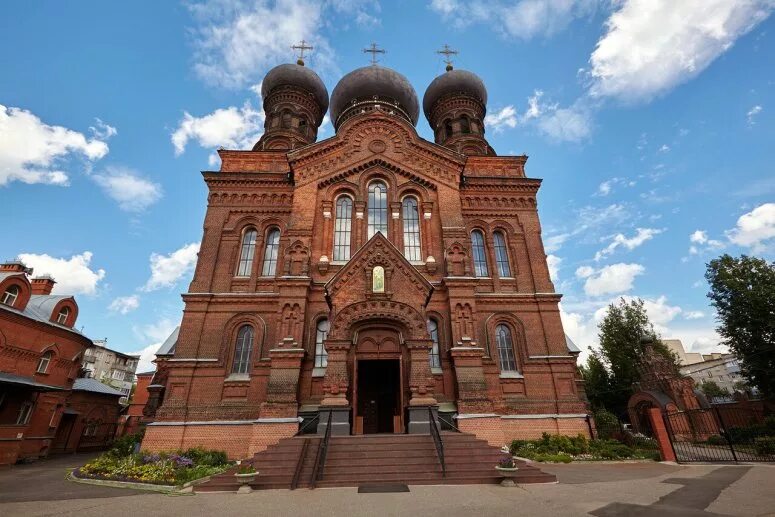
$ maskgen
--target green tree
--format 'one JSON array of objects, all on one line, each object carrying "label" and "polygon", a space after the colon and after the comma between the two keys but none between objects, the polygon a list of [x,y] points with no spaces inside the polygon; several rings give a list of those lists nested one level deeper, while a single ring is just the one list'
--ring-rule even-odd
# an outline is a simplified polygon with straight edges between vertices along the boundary
[{"label": "green tree", "polygon": [[775,396],[775,263],[769,263],[763,259],[743,255],[738,258],[725,254],[708,263],[705,277],[710,285],[711,290],[708,295],[717,313],[718,326],[717,331],[723,337],[723,342],[737,356],[741,366],[741,372],[749,381],[750,385],[757,387],[765,396]]},{"label": "green tree", "polygon": [[712,398],[715,397],[727,397],[731,395],[728,390],[720,387],[717,383],[711,380],[703,381],[700,386],[701,391],[708,397]]},{"label": "green tree", "polygon": [[598,351],[591,351],[587,359],[586,364],[580,366],[581,375],[584,380],[584,386],[587,397],[593,409],[605,408],[610,405],[608,400],[610,396],[610,381],[608,372],[605,367]]},{"label": "green tree", "polygon": [[676,357],[660,341],[646,312],[643,299],[636,299],[628,302],[622,298],[617,304],[611,303],[604,318],[599,324],[600,353],[609,371],[609,393],[606,399],[606,408],[621,415],[626,409],[627,402],[634,391],[635,384],[640,380],[638,366],[646,350],[641,341],[641,337],[649,336],[653,337],[655,350],[663,354],[673,363],[677,375],[678,369]]}]

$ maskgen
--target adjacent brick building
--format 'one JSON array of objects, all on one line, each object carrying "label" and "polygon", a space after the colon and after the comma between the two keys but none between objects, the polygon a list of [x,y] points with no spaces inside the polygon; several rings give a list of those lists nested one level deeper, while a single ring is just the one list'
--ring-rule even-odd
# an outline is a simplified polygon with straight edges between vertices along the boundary
[{"label": "adjacent brick building", "polygon": [[47,456],[50,452],[75,450],[88,426],[87,441],[94,441],[99,432],[106,433],[109,425],[115,426],[121,393],[106,387],[109,391],[94,395],[93,386],[76,386],[84,352],[93,343],[74,328],[78,313],[78,307],[73,296],[51,294],[55,281],[48,277],[31,278],[32,270],[17,260],[0,265],[0,465]]},{"label": "adjacent brick building", "polygon": [[486,88],[476,74],[451,69],[433,81],[424,95],[423,108],[434,132],[434,142],[423,140],[414,129],[421,110],[413,86],[398,72],[376,65],[355,70],[340,80],[330,98],[330,117],[337,134],[316,143],[317,130],[329,106],[328,92],[316,74],[299,63],[273,68],[261,84],[266,118],[264,134],[251,151],[220,150],[221,170],[202,173],[209,190],[203,237],[193,281],[184,296],[185,308],[179,332],[163,357],[164,397],[142,445],[149,450],[201,445],[227,449],[232,457],[245,457],[297,432],[301,418],[338,434],[428,432],[428,410],[498,446],[513,438],[534,438],[543,433],[587,433],[586,408],[576,383],[576,355],[568,348],[542,242],[536,196],[542,181],[525,176],[526,156],[497,156],[485,137]]}]

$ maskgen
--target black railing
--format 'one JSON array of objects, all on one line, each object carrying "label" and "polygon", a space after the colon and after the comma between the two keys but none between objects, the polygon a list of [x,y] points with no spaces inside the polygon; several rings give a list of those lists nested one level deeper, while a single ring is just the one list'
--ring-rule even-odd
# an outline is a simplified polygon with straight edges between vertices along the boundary
[{"label": "black railing", "polygon": [[327,421],[326,430],[323,438],[319,444],[315,462],[313,469],[313,474],[311,484],[311,488],[315,488],[318,481],[322,479],[324,470],[325,464],[331,433],[331,427],[333,411],[329,411]]},{"label": "black railing", "polygon": [[442,476],[446,478],[446,470],[443,443],[437,421],[434,417],[433,411],[431,407],[428,407],[428,412],[430,432],[434,442],[439,460],[442,468]]},{"label": "black railing", "polygon": [[312,440],[308,438],[303,440],[302,448],[299,455],[292,480],[290,489],[294,490],[298,487],[299,479],[301,473],[308,448],[309,444]]},{"label": "black railing", "polygon": [[298,436],[304,434],[308,434],[304,432],[310,428],[313,422],[316,426],[320,419],[320,415],[318,412],[318,414],[308,421],[301,426],[294,436]]}]

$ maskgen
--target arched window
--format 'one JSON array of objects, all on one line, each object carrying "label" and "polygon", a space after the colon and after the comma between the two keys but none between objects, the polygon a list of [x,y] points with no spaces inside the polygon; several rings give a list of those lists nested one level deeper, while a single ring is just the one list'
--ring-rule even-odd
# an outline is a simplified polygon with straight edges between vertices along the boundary
[{"label": "arched window", "polygon": [[314,367],[319,368],[325,368],[327,365],[327,352],[324,347],[324,342],[327,336],[330,326],[328,319],[324,318],[318,321],[316,328],[315,350]]},{"label": "arched window", "polygon": [[280,229],[274,228],[268,232],[264,253],[262,272],[262,276],[275,276],[276,272],[279,249]]},{"label": "arched window", "polygon": [[6,290],[3,295],[1,302],[6,305],[13,307],[15,303],[18,298],[20,291],[19,287],[15,285],[10,285]]},{"label": "arched window", "polygon": [[404,253],[407,260],[414,262],[421,261],[421,252],[420,229],[418,202],[414,197],[406,197],[403,201],[402,205],[403,217],[403,231]]},{"label": "arched window", "polygon": [[475,276],[480,277],[488,277],[488,270],[483,233],[479,230],[474,230],[471,234],[474,269]]},{"label": "arched window", "polygon": [[500,277],[511,277],[511,273],[507,248],[506,245],[506,241],[503,232],[497,231],[493,234],[494,240],[494,244],[498,273]]},{"label": "arched window", "polygon": [[463,115],[460,120],[461,128],[461,132],[465,134],[471,133],[470,132],[470,123],[469,118],[465,115]]},{"label": "arched window", "polygon": [[286,128],[287,129],[291,128],[291,123],[292,115],[290,111],[283,111],[281,117],[282,117],[281,122],[282,128]]},{"label": "arched window", "polygon": [[380,181],[375,181],[370,184],[368,188],[368,239],[371,239],[377,232],[381,232],[385,236],[387,236],[388,228],[387,190],[386,184]]},{"label": "arched window", "polygon": [[57,323],[62,325],[66,324],[68,318],[70,313],[70,308],[68,307],[63,307],[60,311],[57,316]]},{"label": "arched window", "polygon": [[353,204],[351,199],[346,196],[340,196],[336,202],[336,207],[334,229],[334,238],[333,261],[346,261],[350,259],[350,249],[352,222],[352,210]]},{"label": "arched window", "polygon": [[253,327],[249,325],[244,325],[238,330],[234,352],[234,359],[232,369],[232,373],[237,374],[247,374],[249,370],[250,360],[253,344]]},{"label": "arched window", "polygon": [[237,276],[250,276],[255,253],[255,249],[257,236],[257,231],[253,228],[249,228],[244,231],[242,241],[239,262],[237,272]]},{"label": "arched window", "polygon": [[446,138],[450,138],[453,134],[453,128],[450,120],[445,120],[444,123],[444,131]]},{"label": "arched window", "polygon": [[513,342],[510,328],[506,325],[500,323],[496,328],[496,343],[499,357],[500,367],[502,372],[516,372],[517,370],[513,346]]},{"label": "arched window", "polygon": [[427,328],[433,343],[429,358],[430,367],[436,369],[441,369],[440,357],[438,325],[435,319],[429,319],[427,322]]},{"label": "arched window", "polygon": [[383,266],[375,266],[372,270],[372,292],[377,293],[381,293],[385,292],[385,272]]},{"label": "arched window", "polygon": [[51,351],[46,351],[41,357],[38,364],[37,369],[37,373],[46,373],[52,358],[53,354]]}]

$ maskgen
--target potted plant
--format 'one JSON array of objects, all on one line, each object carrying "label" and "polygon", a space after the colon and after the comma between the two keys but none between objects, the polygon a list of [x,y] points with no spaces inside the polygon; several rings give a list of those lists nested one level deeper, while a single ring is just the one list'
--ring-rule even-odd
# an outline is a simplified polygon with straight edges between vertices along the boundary
[{"label": "potted plant", "polygon": [[516,485],[512,478],[516,476],[518,468],[513,459],[510,455],[505,457],[499,461],[495,468],[503,477],[501,482],[501,486],[512,487]]},{"label": "potted plant", "polygon": [[238,493],[249,493],[252,491],[250,484],[254,482],[258,473],[251,464],[246,464],[239,465],[234,475],[240,484],[238,491]]}]

